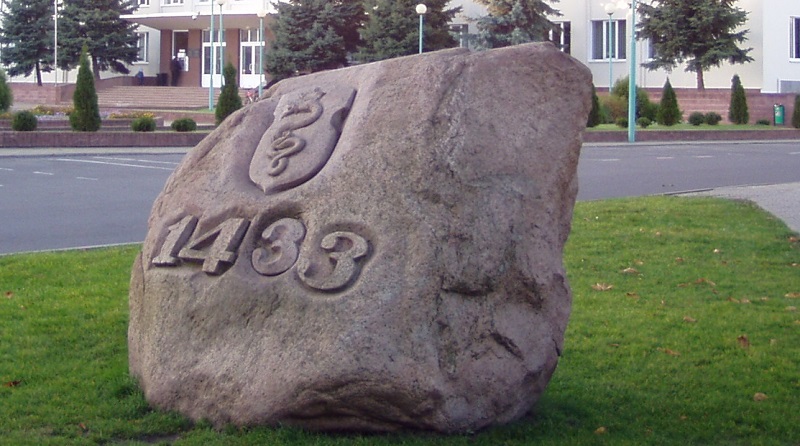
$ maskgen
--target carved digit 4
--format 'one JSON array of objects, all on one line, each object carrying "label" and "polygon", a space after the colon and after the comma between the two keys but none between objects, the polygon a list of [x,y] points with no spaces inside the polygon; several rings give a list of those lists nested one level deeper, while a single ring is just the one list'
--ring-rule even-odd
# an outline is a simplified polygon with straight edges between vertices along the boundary
[{"label": "carved digit 4", "polygon": [[263,231],[261,237],[267,244],[267,248],[256,248],[252,255],[252,263],[255,270],[260,274],[268,276],[275,276],[285,272],[294,265],[298,258],[300,245],[304,239],[306,231],[304,226],[300,221],[289,218],[284,218],[273,223]]},{"label": "carved digit 4", "polygon": [[[319,272],[315,270],[307,259],[300,259],[298,266],[298,273],[301,280],[312,288],[323,291],[335,291],[347,285],[359,273],[361,266],[356,262],[368,253],[368,243],[364,238],[351,232],[338,231],[327,235],[323,238],[320,245],[325,251],[329,251],[328,257],[333,269],[329,275],[322,277],[318,277]],[[350,247],[343,251],[333,251],[340,240],[344,242],[349,242]]]},{"label": "carved digit 4", "polygon": [[153,259],[152,263],[157,266],[175,266],[179,263],[178,253],[188,240],[195,229],[198,219],[193,216],[187,216],[177,223],[172,225],[168,228],[169,232],[158,256]]},{"label": "carved digit 4", "polygon": [[[211,275],[217,275],[221,273],[224,265],[230,265],[234,263],[237,257],[237,251],[244,235],[249,225],[249,221],[241,218],[234,218],[226,221],[210,231],[192,240],[189,245],[180,250],[178,257],[183,260],[199,262],[203,262],[202,270]],[[210,248],[206,249],[211,244]]]}]

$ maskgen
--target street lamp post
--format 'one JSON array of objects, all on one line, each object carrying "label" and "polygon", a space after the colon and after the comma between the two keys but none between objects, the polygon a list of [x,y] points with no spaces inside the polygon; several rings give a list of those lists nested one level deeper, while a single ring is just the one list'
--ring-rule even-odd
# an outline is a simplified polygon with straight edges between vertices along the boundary
[{"label": "street lamp post", "polygon": [[611,3],[607,3],[604,7],[605,11],[608,16],[608,29],[607,36],[608,34],[607,49],[609,61],[609,87],[608,85],[609,94],[611,94],[613,82],[613,53],[614,43],[612,40],[613,33],[612,32],[612,16],[615,10],[615,6]]},{"label": "street lamp post", "polygon": [[267,14],[267,10],[261,9],[257,14],[259,18],[259,64],[258,75],[259,73],[258,93],[259,99],[262,95],[263,72],[264,45],[265,41],[264,36],[264,26],[263,22],[264,18]]},{"label": "street lamp post", "polygon": [[215,50],[214,43],[215,39],[214,32],[214,2],[211,2],[210,29],[210,50],[209,73],[209,96],[208,98],[209,110],[214,110],[214,81],[213,83],[215,68]]},{"label": "street lamp post", "polygon": [[54,0],[54,83],[57,87],[58,83],[58,0]]},{"label": "street lamp post", "polygon": [[628,121],[628,141],[631,143],[635,142],[636,122],[636,102],[637,97],[636,86],[636,0],[631,0],[631,13],[630,62],[629,85]]},{"label": "street lamp post", "polygon": [[225,61],[224,54],[225,32],[223,22],[223,6],[226,2],[226,0],[216,0],[216,3],[220,6],[219,13],[219,29],[220,37],[219,41],[220,51],[220,73],[224,72]]},{"label": "street lamp post", "polygon": [[419,53],[422,54],[423,50],[423,32],[424,16],[427,11],[427,6],[421,3],[416,6],[416,12],[419,16]]}]

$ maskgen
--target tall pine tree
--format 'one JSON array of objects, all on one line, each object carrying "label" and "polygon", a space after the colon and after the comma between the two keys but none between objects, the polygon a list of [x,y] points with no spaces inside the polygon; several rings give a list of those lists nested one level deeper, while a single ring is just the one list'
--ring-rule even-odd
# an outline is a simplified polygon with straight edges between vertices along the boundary
[{"label": "tall pine tree", "polygon": [[742,64],[754,60],[748,54],[753,48],[743,49],[737,46],[746,41],[747,30],[739,28],[747,22],[747,12],[733,6],[736,0],[653,0],[652,4],[641,2],[637,8],[642,17],[638,29],[638,38],[650,40],[655,50],[652,60],[644,65],[647,69],[673,69],[680,63],[686,62],[686,71],[696,73],[698,90],[704,90],[704,72],[713,67],[718,67],[725,61],[731,64]]},{"label": "tall pine tree", "polygon": [[63,69],[72,69],[78,64],[83,44],[87,46],[92,65],[94,78],[99,80],[101,71],[109,71],[125,74],[130,72],[126,65],[135,62],[138,54],[137,45],[136,25],[121,19],[120,15],[132,13],[138,6],[136,0],[70,0],[64,4],[59,21],[59,67]]},{"label": "tall pine tree", "polygon": [[[543,0],[475,0],[488,8],[488,15],[478,19],[477,23],[478,31],[478,45],[487,48],[496,48],[530,42],[548,40],[550,31],[555,30],[555,26],[547,17],[561,16],[560,12],[550,6]],[[556,3],[559,0],[551,0]]]},{"label": "tall pine tree", "polygon": [[[362,31],[363,44],[357,56],[361,61],[368,62],[419,53],[419,17],[415,9],[420,0],[367,0],[365,4],[369,17]],[[423,51],[432,51],[454,47],[458,43],[449,30],[449,23],[461,8],[445,9],[450,0],[427,0],[423,3],[428,7],[423,20]]]},{"label": "tall pine tree", "polygon": [[361,0],[291,0],[287,2],[280,2],[275,5],[278,11],[276,22],[272,27],[275,38],[270,51],[265,57],[265,69],[276,79],[286,78],[298,72],[314,72],[348,65],[348,55],[356,50],[360,42],[359,30],[363,22],[364,12]]},{"label": "tall pine tree", "polygon": [[88,52],[86,46],[84,46],[81,53],[75,91],[73,94],[73,112],[69,114],[69,119],[72,129],[78,131],[86,131],[93,132],[99,130],[101,123],[101,119],[99,112],[98,99],[93,78],[89,64]]},{"label": "tall pine tree", "polygon": [[12,76],[28,76],[35,72],[36,82],[41,86],[42,82],[41,72],[50,72],[53,68],[53,2],[49,0],[12,0],[6,4],[7,9],[2,20],[2,30],[0,30],[0,44],[4,46],[0,62],[7,67],[8,74]]}]

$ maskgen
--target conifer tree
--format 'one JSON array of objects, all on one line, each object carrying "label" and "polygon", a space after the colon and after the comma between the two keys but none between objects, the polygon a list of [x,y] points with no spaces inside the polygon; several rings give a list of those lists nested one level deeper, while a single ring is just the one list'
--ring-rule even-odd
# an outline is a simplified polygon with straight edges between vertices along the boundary
[{"label": "conifer tree", "polygon": [[50,72],[53,68],[53,27],[52,12],[53,4],[52,0],[13,0],[6,3],[6,9],[2,19],[2,30],[0,30],[0,42],[3,46],[2,55],[0,62],[8,68],[8,74],[12,76],[28,76],[34,72],[37,85],[42,85],[41,72]]},{"label": "conifer tree", "polygon": [[589,114],[587,121],[587,127],[594,127],[598,126],[601,122],[601,117],[600,102],[596,92],[595,86],[592,83],[592,107]]},{"label": "conifer tree", "polygon": [[231,114],[242,107],[242,101],[238,91],[238,86],[236,76],[236,68],[228,61],[223,70],[224,84],[221,90],[217,106],[215,110],[216,123],[219,124]]},{"label": "conifer tree", "polygon": [[59,22],[59,68],[72,70],[78,63],[83,45],[87,46],[92,65],[94,78],[99,80],[101,71],[110,71],[128,75],[130,71],[126,65],[137,61],[138,55],[137,42],[138,38],[135,32],[136,25],[119,18],[123,14],[130,14],[139,6],[135,0],[70,0],[64,3]]},{"label": "conifer tree", "polygon": [[731,96],[728,118],[731,123],[738,124],[747,124],[749,121],[749,113],[745,91],[738,75],[734,75],[732,79]]},{"label": "conifer tree", "polygon": [[355,52],[360,42],[359,30],[362,25],[364,14],[363,6],[360,0],[291,0],[286,2],[280,2],[275,5],[278,11],[276,22],[272,27],[275,38],[270,51],[265,57],[265,69],[275,79],[282,79],[300,72],[314,72],[348,65],[348,54]]},{"label": "conifer tree", "polygon": [[669,79],[667,79],[662,90],[662,94],[656,118],[657,122],[662,125],[669,126],[675,125],[681,121],[682,115],[677,102],[677,97]]},{"label": "conifer tree", "polygon": [[0,70],[0,112],[6,112],[10,109],[13,104],[13,93],[10,87],[7,82],[6,73],[2,70]]},{"label": "conifer tree", "polygon": [[686,62],[686,71],[696,73],[698,90],[704,90],[704,72],[725,62],[732,64],[741,64],[754,61],[748,54],[753,48],[741,49],[738,45],[746,42],[748,30],[740,29],[747,21],[747,12],[734,6],[735,0],[653,0],[651,4],[640,2],[637,9],[642,18],[638,28],[637,38],[642,39],[649,39],[655,51],[651,61],[644,64],[647,69],[673,69],[680,63]]},{"label": "conifer tree", "polygon": [[[556,27],[548,18],[560,16],[560,12],[552,7],[544,0],[475,0],[488,8],[488,15],[478,19],[477,26],[479,30],[478,37],[479,46],[487,48],[496,48],[519,44],[523,43],[548,40],[548,33]],[[547,0],[555,3],[559,0]]]},{"label": "conifer tree", "polygon": [[793,114],[792,115],[792,127],[800,129],[800,95],[796,95],[795,97]]},{"label": "conifer tree", "polygon": [[101,123],[101,119],[99,113],[98,98],[96,92],[93,75],[89,63],[88,51],[85,45],[81,53],[79,69],[76,84],[75,90],[73,94],[73,106],[74,110],[69,114],[69,120],[72,128],[77,131],[88,131],[93,132],[99,130]]},{"label": "conifer tree", "polygon": [[[369,17],[362,31],[363,44],[357,56],[360,61],[368,62],[415,54],[419,52],[419,16],[414,9],[420,0],[368,0],[365,4]],[[446,9],[450,0],[427,0],[423,3],[428,7],[423,19],[423,51],[432,51],[454,47],[458,43],[449,30],[449,23],[461,9],[461,7]]]}]

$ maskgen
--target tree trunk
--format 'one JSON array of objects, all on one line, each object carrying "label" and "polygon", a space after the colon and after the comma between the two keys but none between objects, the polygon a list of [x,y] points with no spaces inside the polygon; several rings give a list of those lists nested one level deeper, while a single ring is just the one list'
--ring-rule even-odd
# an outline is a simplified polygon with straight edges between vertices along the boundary
[{"label": "tree trunk", "polygon": [[705,89],[703,71],[698,69],[697,74],[697,89],[700,91],[704,91]]},{"label": "tree trunk", "polygon": [[92,54],[91,58],[93,75],[95,80],[98,81],[100,80],[100,72],[96,57]]},{"label": "tree trunk", "polygon": [[42,81],[41,72],[39,61],[35,61],[35,70],[37,82],[38,87],[43,85]]}]

